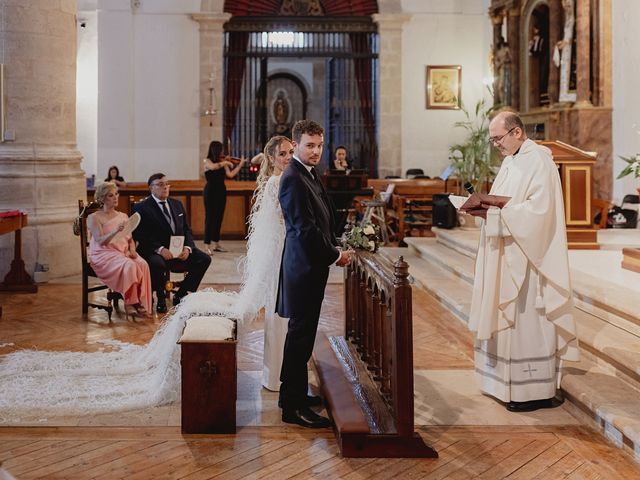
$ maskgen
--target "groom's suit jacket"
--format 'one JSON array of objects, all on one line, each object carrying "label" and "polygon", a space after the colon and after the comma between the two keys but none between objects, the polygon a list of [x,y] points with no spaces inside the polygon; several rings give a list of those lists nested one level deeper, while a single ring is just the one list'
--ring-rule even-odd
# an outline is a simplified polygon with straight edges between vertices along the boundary
[{"label": "groom's suit jacket", "polygon": [[335,223],[330,201],[320,181],[314,179],[306,168],[297,159],[293,159],[281,177],[279,199],[286,227],[286,234],[280,272],[276,310],[279,315],[285,318],[299,315],[319,313],[329,272],[329,268],[340,256],[333,230]]},{"label": "groom's suit jacket", "polygon": [[144,200],[138,203],[134,206],[134,210],[141,215],[141,220],[139,225],[133,233],[135,239],[138,243],[138,251],[143,258],[147,258],[161,246],[169,249],[170,238],[172,235],[183,236],[185,237],[184,245],[195,249],[192,233],[187,221],[185,211],[180,201],[170,198],[166,199],[174,221],[176,232],[172,233],[170,225],[161,209],[151,195]]}]

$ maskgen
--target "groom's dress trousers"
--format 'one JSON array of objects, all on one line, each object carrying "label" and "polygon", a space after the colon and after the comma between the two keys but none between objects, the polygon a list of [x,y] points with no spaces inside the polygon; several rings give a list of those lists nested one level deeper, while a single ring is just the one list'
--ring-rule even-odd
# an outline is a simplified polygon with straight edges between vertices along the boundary
[{"label": "groom's dress trousers", "polygon": [[314,171],[310,172],[295,157],[282,175],[279,197],[286,227],[286,235],[280,272],[276,311],[282,317],[289,318],[288,332],[285,342],[281,379],[280,398],[284,409],[303,406],[306,399],[308,384],[307,364],[311,356],[315,340],[319,317],[330,266],[341,256],[334,235],[334,214],[327,194]]}]

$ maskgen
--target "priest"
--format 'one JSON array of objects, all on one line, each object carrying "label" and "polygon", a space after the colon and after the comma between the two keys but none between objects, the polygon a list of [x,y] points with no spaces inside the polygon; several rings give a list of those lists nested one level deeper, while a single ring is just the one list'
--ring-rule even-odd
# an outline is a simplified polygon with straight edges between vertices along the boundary
[{"label": "priest", "polygon": [[494,201],[489,197],[484,196],[482,208],[469,212],[486,218],[481,233],[477,258],[469,327],[475,334],[475,367],[481,390],[505,403],[508,411],[523,412],[552,407],[561,403],[554,398],[559,385],[562,361],[578,361],[578,350],[575,323],[572,314],[572,298],[562,193],[558,171],[549,149],[527,138],[522,121],[514,112],[501,112],[489,123],[490,141],[505,157],[490,194],[511,198],[504,204],[504,197]]}]

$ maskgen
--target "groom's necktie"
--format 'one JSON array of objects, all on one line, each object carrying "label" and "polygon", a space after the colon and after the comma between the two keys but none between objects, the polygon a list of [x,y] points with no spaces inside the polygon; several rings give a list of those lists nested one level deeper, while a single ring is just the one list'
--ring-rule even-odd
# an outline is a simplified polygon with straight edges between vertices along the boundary
[{"label": "groom's necktie", "polygon": [[166,203],[166,201],[161,201],[160,204],[164,214],[170,226],[173,233],[175,233],[175,228],[173,220],[168,210]]},{"label": "groom's necktie", "polygon": [[311,168],[310,172],[313,179],[317,182],[318,181],[318,177],[315,168]]}]

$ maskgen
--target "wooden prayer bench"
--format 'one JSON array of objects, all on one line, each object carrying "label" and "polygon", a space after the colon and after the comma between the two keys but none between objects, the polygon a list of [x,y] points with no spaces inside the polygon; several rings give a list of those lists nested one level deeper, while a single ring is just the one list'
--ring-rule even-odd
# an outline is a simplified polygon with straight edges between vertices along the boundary
[{"label": "wooden prayer bench", "polygon": [[319,336],[315,349],[314,361],[328,412],[334,423],[334,431],[342,456],[347,457],[404,458],[437,458],[437,452],[423,441],[419,434],[414,431],[414,407],[411,287],[408,278],[408,265],[401,256],[393,265],[383,257],[358,250],[352,263],[345,270],[345,336]]},{"label": "wooden prayer bench", "polygon": [[201,433],[236,433],[237,365],[236,349],[237,345],[236,324],[234,320],[220,316],[193,316],[186,321],[183,334],[179,341],[181,345],[181,431],[190,434]]}]

